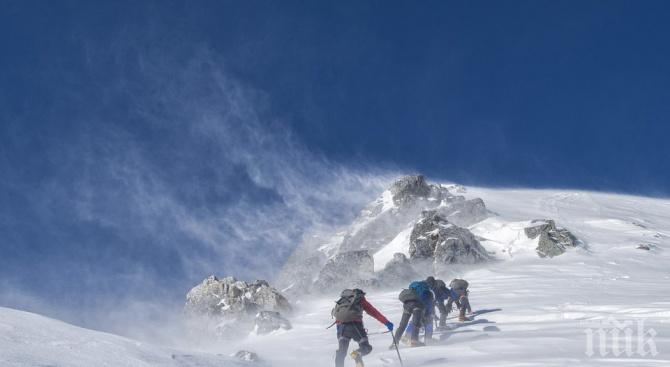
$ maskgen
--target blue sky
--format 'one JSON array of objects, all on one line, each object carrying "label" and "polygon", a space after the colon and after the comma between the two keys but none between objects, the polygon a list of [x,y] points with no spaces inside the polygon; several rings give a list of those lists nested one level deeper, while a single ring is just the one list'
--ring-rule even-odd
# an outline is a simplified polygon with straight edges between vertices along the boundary
[{"label": "blue sky", "polygon": [[386,1],[237,1],[161,2],[10,1],[0,1],[0,213],[0,304],[37,310],[89,326],[108,327],[119,310],[153,310],[157,302],[177,308],[185,290],[210,272],[248,277],[271,277],[306,228],[344,224],[397,173],[421,172],[432,178],[486,186],[560,187],[668,196],[670,184],[670,149],[668,145],[670,98],[668,2],[658,1],[521,1],[499,2],[463,1],[390,2]]}]

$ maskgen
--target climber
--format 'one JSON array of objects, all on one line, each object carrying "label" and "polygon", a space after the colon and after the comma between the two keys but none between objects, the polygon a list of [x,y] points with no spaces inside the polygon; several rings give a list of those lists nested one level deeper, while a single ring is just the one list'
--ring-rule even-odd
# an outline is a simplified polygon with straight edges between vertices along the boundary
[{"label": "climber", "polygon": [[[399,325],[396,330],[395,339],[397,341],[401,340],[403,334],[406,328],[410,338],[409,343],[411,347],[421,346],[426,345],[418,340],[418,336],[421,326],[425,324],[426,330],[426,340],[432,339],[432,321],[426,323],[427,316],[432,318],[433,302],[434,298],[429,285],[426,281],[415,281],[410,284],[408,289],[404,289],[399,295],[399,299],[403,304],[403,314]],[[411,323],[409,327],[407,326],[411,318]]]},{"label": "climber", "polygon": [[[443,329],[447,327],[447,316],[451,310],[451,307],[447,308],[444,303],[451,297],[457,299],[459,297],[449,289],[442,279],[434,279],[433,277],[429,277],[425,280],[430,284],[435,284],[431,289],[435,297],[435,305],[440,312],[439,322],[437,328]],[[431,283],[429,280],[433,278]]]},{"label": "climber", "polygon": [[462,279],[453,279],[450,283],[449,287],[451,288],[451,294],[448,299],[446,309],[451,310],[455,302],[459,310],[459,321],[463,322],[467,320],[466,317],[466,310],[468,314],[472,314],[471,306],[470,305],[468,296],[469,292],[468,289],[469,283]]},{"label": "climber", "polygon": [[363,311],[364,311],[386,326],[390,333],[393,331],[393,324],[366,300],[364,291],[358,289],[346,289],[341,292],[340,298],[331,312],[337,326],[338,349],[336,353],[335,363],[336,367],[340,367],[344,366],[344,361],[351,339],[357,342],[360,347],[349,355],[356,361],[356,367],[364,367],[362,357],[370,353],[372,349],[368,339],[367,334],[362,321]]}]

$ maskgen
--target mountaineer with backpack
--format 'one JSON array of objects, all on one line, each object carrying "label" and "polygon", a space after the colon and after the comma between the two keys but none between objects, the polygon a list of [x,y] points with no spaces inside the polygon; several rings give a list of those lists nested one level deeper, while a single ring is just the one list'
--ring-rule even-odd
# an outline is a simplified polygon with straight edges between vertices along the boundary
[{"label": "mountaineer with backpack", "polygon": [[341,292],[340,298],[331,312],[337,326],[338,349],[336,353],[335,363],[336,367],[343,367],[346,354],[348,350],[351,338],[359,344],[359,348],[351,353],[351,357],[356,361],[356,367],[364,367],[362,357],[370,353],[372,349],[365,330],[362,319],[364,311],[386,326],[391,333],[393,329],[393,324],[365,299],[365,293],[359,289],[346,289]]},{"label": "mountaineer with backpack", "polygon": [[447,309],[451,310],[454,302],[455,302],[459,310],[459,321],[463,322],[467,320],[465,315],[466,313],[471,314],[472,312],[468,297],[469,292],[468,289],[469,284],[466,280],[460,279],[453,279],[450,283],[451,292],[452,294],[449,298],[447,302]]},{"label": "mountaineer with backpack", "polygon": [[[395,339],[397,341],[401,340],[403,334],[406,328],[410,338],[410,346],[413,347],[426,345],[418,340],[418,336],[421,326],[425,324],[426,330],[426,340],[432,339],[432,323],[433,297],[429,284],[425,281],[415,281],[410,284],[408,288],[403,290],[399,295],[399,299],[403,304],[403,314],[399,325],[396,330]],[[429,324],[426,319],[431,320]],[[409,327],[408,326],[411,318],[411,323]],[[391,348],[395,347],[392,344]]]},{"label": "mountaineer with backpack", "polygon": [[[438,328],[446,328],[446,321],[448,314],[451,309],[446,307],[445,303],[452,295],[452,291],[448,288],[443,280],[439,279],[430,276],[425,280],[431,287],[431,289],[435,297],[435,304],[440,312]],[[457,298],[455,294],[453,296]]]}]

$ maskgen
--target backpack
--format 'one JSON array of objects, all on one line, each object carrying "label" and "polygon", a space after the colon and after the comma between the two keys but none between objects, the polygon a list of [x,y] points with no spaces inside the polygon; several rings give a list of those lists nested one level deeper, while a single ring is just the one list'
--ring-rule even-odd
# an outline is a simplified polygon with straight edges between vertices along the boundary
[{"label": "backpack", "polygon": [[451,281],[450,286],[453,290],[457,291],[458,290],[467,290],[469,283],[466,281],[462,279],[455,279]]},{"label": "backpack", "polygon": [[335,318],[337,322],[349,322],[361,320],[363,315],[363,307],[361,303],[365,293],[359,289],[346,289],[342,291],[339,301],[338,299],[330,314]]},{"label": "backpack", "polygon": [[423,281],[416,281],[409,284],[409,289],[413,290],[419,298],[421,302],[428,306],[433,300],[433,295],[427,282]]},{"label": "backpack", "polygon": [[404,303],[408,301],[420,301],[420,297],[419,296],[414,290],[410,289],[403,289],[400,293],[398,297],[400,301]]}]

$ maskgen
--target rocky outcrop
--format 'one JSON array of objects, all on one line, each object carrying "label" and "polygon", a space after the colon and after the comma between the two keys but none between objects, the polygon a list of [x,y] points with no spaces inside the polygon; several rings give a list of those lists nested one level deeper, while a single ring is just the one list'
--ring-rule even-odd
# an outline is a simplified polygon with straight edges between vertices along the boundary
[{"label": "rocky outcrop", "polygon": [[[365,249],[373,253],[393,239],[398,233],[400,228],[404,228],[410,223],[416,221],[424,210],[436,210],[453,223],[460,226],[468,226],[484,219],[490,215],[481,199],[468,200],[461,196],[452,195],[446,187],[428,183],[422,175],[402,177],[394,182],[381,198],[366,207],[352,225],[350,230],[343,238],[340,251],[348,251]],[[383,199],[386,195],[389,199]]]},{"label": "rocky outcrop", "polygon": [[428,185],[423,175],[418,175],[414,176],[406,176],[399,179],[394,182],[389,189],[392,195],[393,201],[396,205],[401,206],[415,202],[418,198],[426,198],[432,193],[432,187]]},{"label": "rocky outcrop", "polygon": [[387,264],[383,270],[377,273],[380,284],[387,286],[391,286],[400,284],[404,284],[414,279],[418,279],[420,275],[414,268],[408,258],[403,253],[395,253],[393,259],[389,262]]},{"label": "rocky outcrop", "polygon": [[254,328],[255,333],[259,335],[267,334],[274,331],[282,329],[285,330],[290,330],[292,327],[290,321],[282,316],[279,312],[271,311],[260,311],[256,316],[254,322],[255,325]]},{"label": "rocky outcrop", "polygon": [[488,254],[475,237],[468,229],[457,226],[451,223],[443,216],[436,211],[425,211],[422,218],[414,227],[410,237],[410,245],[409,252],[411,260],[420,261],[430,260],[437,266],[452,264],[470,264],[482,262],[489,260]]},{"label": "rocky outcrop", "polygon": [[351,251],[339,253],[330,259],[319,273],[318,277],[314,284],[314,290],[320,291],[337,289],[342,288],[352,288],[356,287],[363,288],[378,285],[374,273],[374,260],[366,250],[359,251]]},{"label": "rocky outcrop", "polygon": [[246,362],[260,362],[261,360],[257,353],[256,353],[249,351],[244,350],[240,350],[232,355],[231,356]]},{"label": "rocky outcrop", "polygon": [[227,277],[220,280],[212,275],[207,278],[200,284],[190,290],[186,297],[184,312],[195,328],[205,333],[212,333],[216,336],[233,338],[242,336],[252,331],[256,316],[264,311],[290,313],[292,308],[287,299],[278,291],[272,287],[264,280],[259,280],[249,283],[237,280],[233,277]]},{"label": "rocky outcrop", "polygon": [[[352,284],[365,285],[375,285],[374,276],[372,272],[372,258],[368,254],[374,254],[396,238],[403,229],[413,225],[422,218],[421,213],[426,210],[433,210],[452,224],[461,227],[467,227],[484,219],[491,215],[481,199],[468,200],[463,196],[455,195],[445,186],[438,184],[431,184],[421,175],[413,175],[399,178],[374,201],[362,209],[358,217],[346,228],[331,234],[317,233],[305,236],[279,274],[278,283],[284,291],[296,297],[307,289],[335,288],[345,284],[349,288]],[[462,252],[471,242],[464,242],[453,245],[449,242],[439,249],[440,261],[451,262],[466,262],[468,258],[479,260],[477,247],[471,246],[473,254]],[[354,256],[354,275],[342,277],[340,265],[342,258],[359,251],[367,251],[368,255],[360,257]],[[378,274],[380,282],[385,283],[387,279],[395,278],[395,271],[401,272],[408,271],[401,262],[384,274]],[[464,192],[465,189],[456,185],[450,185],[455,191]]]},{"label": "rocky outcrop", "polygon": [[575,236],[566,229],[562,228],[556,226],[554,220],[533,220],[530,226],[524,229],[526,236],[532,239],[539,238],[538,245],[536,249],[537,252],[540,257],[553,257],[563,254],[566,250],[568,248],[577,246],[579,242]]},{"label": "rocky outcrop", "polygon": [[264,280],[257,280],[251,283],[239,281],[233,277],[227,277],[220,280],[212,275],[207,278],[200,284],[189,291],[186,298],[185,312],[190,315],[208,315],[212,316],[243,315],[253,315],[262,310],[267,310],[281,312],[291,312],[291,307],[288,301],[280,292],[273,288]]}]

